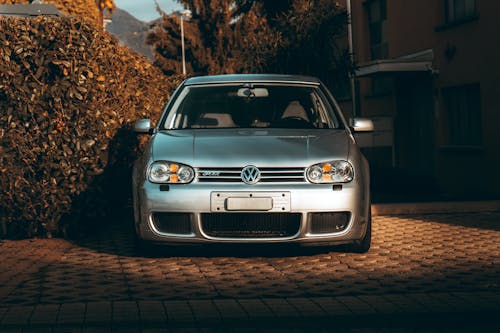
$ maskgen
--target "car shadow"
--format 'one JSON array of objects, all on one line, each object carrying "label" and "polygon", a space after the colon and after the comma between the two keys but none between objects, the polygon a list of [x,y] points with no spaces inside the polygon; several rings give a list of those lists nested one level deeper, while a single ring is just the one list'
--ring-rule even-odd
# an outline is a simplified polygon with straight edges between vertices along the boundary
[{"label": "car shadow", "polygon": [[120,214],[116,214],[110,219],[103,220],[99,222],[94,221],[93,225],[101,226],[92,232],[88,232],[73,240],[75,244],[98,252],[121,256],[130,257],[162,258],[173,257],[210,258],[225,257],[248,258],[258,257],[271,258],[306,256],[312,256],[334,252],[342,253],[348,250],[347,246],[340,245],[336,246],[305,246],[293,244],[211,244],[195,245],[191,244],[173,245],[152,244],[144,249],[136,240],[133,228],[133,213],[130,207],[123,207]]},{"label": "car shadow", "polygon": [[211,244],[207,245],[192,246],[188,245],[184,246],[163,246],[159,245],[155,247],[155,250],[144,253],[138,252],[138,255],[153,258],[173,257],[216,258],[229,257],[238,258],[254,258],[258,257],[267,258],[287,258],[285,257],[313,256],[337,251],[342,252],[343,247],[339,246],[334,247],[332,246],[306,247],[296,245],[274,244]]}]

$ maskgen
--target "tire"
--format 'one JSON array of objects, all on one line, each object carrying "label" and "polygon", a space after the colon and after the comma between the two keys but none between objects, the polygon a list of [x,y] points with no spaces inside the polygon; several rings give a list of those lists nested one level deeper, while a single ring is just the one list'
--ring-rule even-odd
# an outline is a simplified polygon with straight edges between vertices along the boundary
[{"label": "tire", "polygon": [[366,232],[363,238],[352,243],[349,247],[349,252],[356,253],[365,253],[369,251],[371,245],[372,223],[371,210],[370,210],[368,219]]}]

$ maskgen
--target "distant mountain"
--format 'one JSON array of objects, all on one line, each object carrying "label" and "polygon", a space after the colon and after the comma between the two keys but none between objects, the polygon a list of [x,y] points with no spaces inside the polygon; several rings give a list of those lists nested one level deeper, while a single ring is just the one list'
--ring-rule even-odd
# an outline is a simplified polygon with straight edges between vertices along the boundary
[{"label": "distant mountain", "polygon": [[122,44],[127,46],[151,60],[154,60],[152,51],[150,46],[146,44],[146,38],[150,23],[147,23],[137,19],[126,11],[116,8],[113,12],[111,23],[107,24],[106,29],[108,32],[116,36]]}]

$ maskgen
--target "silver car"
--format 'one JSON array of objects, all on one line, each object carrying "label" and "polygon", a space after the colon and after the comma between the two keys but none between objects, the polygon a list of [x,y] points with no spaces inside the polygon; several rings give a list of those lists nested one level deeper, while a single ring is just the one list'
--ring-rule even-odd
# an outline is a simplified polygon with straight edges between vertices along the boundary
[{"label": "silver car", "polygon": [[135,122],[135,132],[151,134],[147,150],[135,163],[133,174],[133,189],[135,228],[138,239],[143,242],[172,244],[187,243],[295,243],[306,245],[350,244],[349,249],[355,252],[367,252],[371,243],[370,180],[368,163],[357,147],[352,131],[373,131],[373,123],[366,119],[352,119],[348,125],[332,95],[317,78],[282,75],[221,75],[189,78],[181,84],[170,99],[157,125],[152,129],[150,120],[145,119]]}]

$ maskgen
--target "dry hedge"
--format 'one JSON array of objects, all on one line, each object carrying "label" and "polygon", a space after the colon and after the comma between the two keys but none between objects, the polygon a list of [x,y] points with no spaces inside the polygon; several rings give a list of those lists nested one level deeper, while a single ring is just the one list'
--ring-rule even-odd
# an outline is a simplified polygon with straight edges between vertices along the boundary
[{"label": "dry hedge", "polygon": [[[85,21],[73,18],[39,18],[34,19],[0,18],[0,224],[10,237],[20,237],[53,234],[66,228],[67,220],[85,224],[89,216],[104,215],[114,210],[114,202],[125,199],[130,183],[129,168],[134,157],[135,137],[128,129],[135,119],[157,117],[170,94],[180,81],[179,78],[167,78],[144,58],[121,46],[113,39]],[[72,219],[61,219],[66,216],[77,217]]]}]

